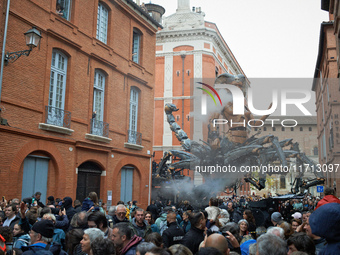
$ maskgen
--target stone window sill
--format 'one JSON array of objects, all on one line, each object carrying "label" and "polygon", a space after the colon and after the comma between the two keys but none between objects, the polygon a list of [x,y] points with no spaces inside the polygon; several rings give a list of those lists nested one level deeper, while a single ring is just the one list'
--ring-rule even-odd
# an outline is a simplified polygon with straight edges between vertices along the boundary
[{"label": "stone window sill", "polygon": [[54,125],[43,123],[39,123],[39,129],[41,129],[47,131],[55,132],[63,134],[71,135],[74,131],[74,130],[67,128]]},{"label": "stone window sill", "polygon": [[139,145],[125,142],[124,145],[125,149],[126,148],[137,150],[141,150],[145,147],[140,145]]},{"label": "stone window sill", "polygon": [[90,134],[86,133],[88,134],[85,134],[85,138],[89,140],[100,142],[109,143],[113,140],[111,139],[106,137]]}]

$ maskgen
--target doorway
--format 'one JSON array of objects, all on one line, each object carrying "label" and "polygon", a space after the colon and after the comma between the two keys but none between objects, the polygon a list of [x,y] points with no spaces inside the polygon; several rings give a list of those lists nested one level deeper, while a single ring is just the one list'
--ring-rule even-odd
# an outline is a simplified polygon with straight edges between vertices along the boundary
[{"label": "doorway", "polygon": [[101,169],[98,165],[92,162],[85,162],[78,167],[78,177],[77,184],[76,199],[77,199],[81,202],[87,197],[90,192],[96,192],[98,196],[99,199],[100,197],[100,182],[102,170]]}]

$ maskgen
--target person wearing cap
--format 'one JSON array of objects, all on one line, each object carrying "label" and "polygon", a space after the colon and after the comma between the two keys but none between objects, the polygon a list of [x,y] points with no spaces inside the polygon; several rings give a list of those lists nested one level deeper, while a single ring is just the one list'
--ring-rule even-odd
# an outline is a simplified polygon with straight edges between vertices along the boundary
[{"label": "person wearing cap", "polygon": [[[65,247],[65,237],[66,239],[65,233],[62,229],[54,227],[53,243],[58,243]],[[50,213],[47,213],[43,215],[42,219],[45,220],[50,220],[52,221],[55,226],[57,221],[55,216],[56,215],[54,215]]]},{"label": "person wearing cap", "polygon": [[301,220],[302,218],[302,214],[299,212],[295,212],[295,213],[291,215],[294,219],[298,219]]},{"label": "person wearing cap", "polygon": [[25,255],[35,254],[40,250],[46,250],[45,254],[53,254],[52,252],[48,251],[49,247],[48,245],[53,241],[54,227],[54,225],[52,221],[48,220],[43,220],[38,222],[37,222],[33,225],[31,230],[29,233],[31,240],[31,245],[26,247],[22,247],[23,253]]},{"label": "person wearing cap", "polygon": [[278,212],[274,212],[271,216],[271,220],[274,226],[276,226],[280,225],[283,221],[282,215]]},{"label": "person wearing cap", "polygon": [[33,225],[31,230],[29,234],[31,239],[31,245],[26,247],[22,247],[23,255],[28,255],[37,254],[39,251],[40,253],[41,254],[51,255],[55,254],[66,255],[67,253],[62,250],[61,249],[59,245],[52,245],[51,247],[51,242],[53,241],[54,227],[54,223],[50,220],[42,220],[38,222],[37,222]]}]

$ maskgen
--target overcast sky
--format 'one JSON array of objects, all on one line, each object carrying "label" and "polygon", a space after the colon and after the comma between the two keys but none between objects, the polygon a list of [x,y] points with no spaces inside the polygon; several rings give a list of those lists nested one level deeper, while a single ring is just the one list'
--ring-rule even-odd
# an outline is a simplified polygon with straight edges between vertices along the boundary
[{"label": "overcast sky", "polygon": [[[265,78],[269,77],[278,78],[313,78],[318,51],[320,28],[321,21],[329,21],[328,12],[321,10],[321,0],[190,0],[190,6],[201,7],[203,12],[205,12],[205,20],[216,23],[222,35],[248,78]],[[151,2],[162,6],[166,9],[165,16],[168,16],[176,12],[177,6],[177,0],[152,0]],[[150,0],[145,0],[146,4]]]}]

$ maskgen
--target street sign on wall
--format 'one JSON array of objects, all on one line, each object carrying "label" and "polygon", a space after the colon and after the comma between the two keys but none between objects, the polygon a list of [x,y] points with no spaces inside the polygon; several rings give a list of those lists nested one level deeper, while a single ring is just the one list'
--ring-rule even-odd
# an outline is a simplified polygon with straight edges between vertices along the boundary
[{"label": "street sign on wall", "polygon": [[321,193],[324,192],[324,186],[317,186],[317,192]]}]

